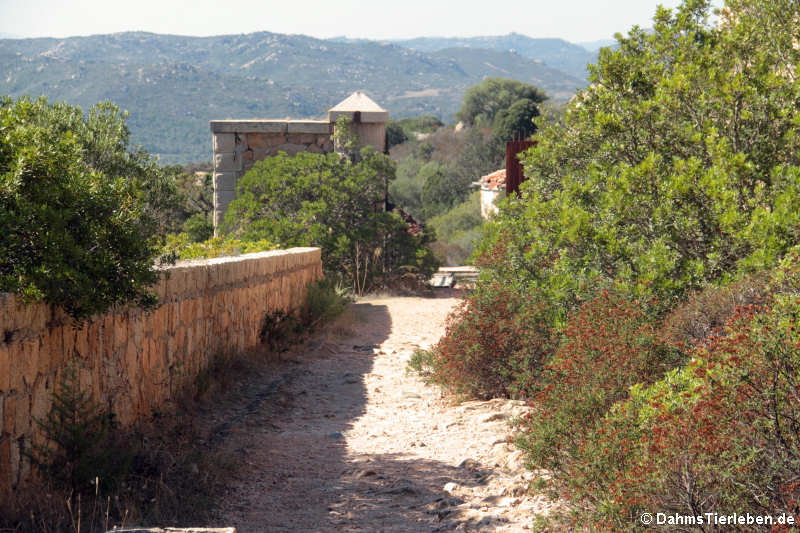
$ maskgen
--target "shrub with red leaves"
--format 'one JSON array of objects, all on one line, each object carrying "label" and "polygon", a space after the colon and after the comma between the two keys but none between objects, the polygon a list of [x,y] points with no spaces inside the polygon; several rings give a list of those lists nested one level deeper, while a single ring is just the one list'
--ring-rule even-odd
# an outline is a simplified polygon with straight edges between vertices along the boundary
[{"label": "shrub with red leaves", "polygon": [[631,529],[640,513],[657,511],[695,516],[713,512],[777,516],[783,513],[800,519],[800,338],[797,327],[800,316],[800,298],[781,294],[767,307],[746,306],[738,309],[723,331],[706,339],[706,343],[692,351],[693,359],[686,367],[674,370],[654,385],[633,387],[630,399],[616,406],[595,431],[586,436],[589,442],[577,466],[571,467],[568,490],[571,497],[592,503],[592,524],[607,523],[612,530]]},{"label": "shrub with red leaves", "polygon": [[659,340],[656,329],[648,320],[641,305],[609,292],[605,291],[572,314],[564,334],[564,340],[555,355],[543,368],[540,388],[532,403],[534,410],[524,422],[516,443],[528,453],[528,461],[533,467],[549,469],[568,484],[581,462],[593,459],[585,456],[585,448],[595,429],[611,406],[627,397],[629,388],[636,383],[652,383],[666,371],[678,365],[683,359],[682,353]]},{"label": "shrub with red leaves", "polygon": [[497,397],[524,397],[535,382],[544,359],[552,352],[552,334],[545,318],[547,309],[531,295],[522,295],[497,283],[490,283],[473,292],[448,319],[446,333],[430,352],[423,356],[430,380],[460,396],[481,399]]}]

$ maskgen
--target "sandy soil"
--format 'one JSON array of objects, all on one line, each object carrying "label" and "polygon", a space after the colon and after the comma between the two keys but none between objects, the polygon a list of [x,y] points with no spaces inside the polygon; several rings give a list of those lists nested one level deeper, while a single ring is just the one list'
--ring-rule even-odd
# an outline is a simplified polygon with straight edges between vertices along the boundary
[{"label": "sandy soil", "polygon": [[239,533],[270,532],[324,532],[523,531],[530,528],[536,515],[549,513],[552,504],[540,496],[527,495],[526,488],[535,475],[523,469],[521,453],[509,444],[508,418],[524,413],[525,405],[508,399],[452,404],[435,387],[425,385],[416,375],[406,373],[406,362],[416,347],[428,348],[443,334],[446,315],[459,300],[451,298],[428,299],[391,297],[360,300],[340,321],[296,352],[290,352],[265,375],[254,375],[233,395],[237,400],[220,403],[216,435],[226,453],[236,454],[246,462],[222,503],[218,525],[235,526]]}]

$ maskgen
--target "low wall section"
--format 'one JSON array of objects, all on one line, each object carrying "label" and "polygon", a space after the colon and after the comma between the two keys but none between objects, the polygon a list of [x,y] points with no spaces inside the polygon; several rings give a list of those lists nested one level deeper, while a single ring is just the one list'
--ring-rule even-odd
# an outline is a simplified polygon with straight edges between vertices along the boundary
[{"label": "low wall section", "polygon": [[257,347],[264,317],[271,312],[296,307],[303,299],[306,285],[322,276],[320,250],[316,247],[285,250],[183,263],[167,269],[155,288],[160,300],[159,306],[149,313],[130,306],[92,319],[80,329],[74,328],[64,313],[45,304],[26,304],[12,294],[0,293],[0,492],[12,488],[28,477],[31,468],[21,452],[44,439],[33,419],[43,419],[51,408],[52,396],[67,363],[73,360],[83,390],[90,391],[96,401],[111,408],[124,426],[149,416],[186,385],[218,354],[242,352]]}]

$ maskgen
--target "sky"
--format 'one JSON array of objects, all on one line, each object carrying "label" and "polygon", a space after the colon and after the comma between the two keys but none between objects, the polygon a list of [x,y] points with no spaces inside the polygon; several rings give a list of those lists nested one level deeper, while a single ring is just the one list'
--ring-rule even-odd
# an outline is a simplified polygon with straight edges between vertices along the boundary
[{"label": "sky", "polygon": [[[61,37],[132,31],[201,36],[269,31],[277,33],[302,34],[323,38],[345,35],[352,38],[398,39],[422,36],[460,36],[499,35],[515,32],[537,38],[558,37],[575,43],[612,38],[615,32],[625,32],[634,25],[650,27],[657,4],[675,8],[681,0],[390,0],[124,0],[0,0],[0,33],[21,37]],[[719,6],[723,0],[713,0],[713,4]]]}]

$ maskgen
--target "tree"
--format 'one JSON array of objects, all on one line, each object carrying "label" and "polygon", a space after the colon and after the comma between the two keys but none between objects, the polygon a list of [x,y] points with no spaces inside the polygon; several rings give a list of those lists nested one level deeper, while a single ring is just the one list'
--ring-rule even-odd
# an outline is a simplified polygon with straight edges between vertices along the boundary
[{"label": "tree", "polygon": [[495,116],[493,130],[493,137],[503,144],[503,149],[505,149],[505,142],[516,139],[524,139],[532,135],[537,129],[532,119],[540,115],[537,103],[527,98],[523,98],[516,101],[507,108],[499,111]]},{"label": "tree", "polygon": [[97,104],[85,117],[80,109],[63,104],[48,104],[44,98],[33,101],[23,98],[15,102],[7,98],[0,101],[0,228],[0,290],[18,292],[27,298],[40,299],[63,308],[76,320],[107,310],[111,305],[132,302],[148,307],[156,302],[148,287],[159,278],[153,263],[159,252],[159,214],[172,185],[151,159],[142,151],[128,152],[128,135],[123,116],[111,103]]},{"label": "tree", "polygon": [[466,91],[461,109],[457,114],[457,118],[469,126],[477,125],[491,126],[500,111],[509,109],[513,104],[519,100],[527,99],[534,104],[539,104],[547,100],[545,94],[535,86],[515,80],[500,78],[488,78],[479,84],[470,88]]},{"label": "tree", "polygon": [[434,267],[432,256],[426,247],[427,237],[424,233],[417,236],[409,235],[408,227],[399,216],[384,210],[386,185],[394,176],[394,167],[388,158],[367,148],[361,151],[359,161],[355,163],[336,154],[299,153],[294,158],[282,153],[259,162],[241,179],[237,187],[237,199],[232,202],[223,221],[222,232],[248,240],[264,239],[285,246],[318,246],[322,248],[323,266],[327,276],[348,282],[359,294],[397,274],[402,266],[414,267],[425,275]]},{"label": "tree", "polygon": [[390,121],[386,126],[386,134],[387,148],[390,148],[396,145],[404,143],[408,140],[408,136],[400,124],[396,121]]},{"label": "tree", "polygon": [[422,212],[423,217],[427,219],[443,213],[464,199],[469,193],[469,184],[460,182],[457,175],[450,169],[436,162],[431,162],[422,166],[419,174],[423,184],[421,192]]}]

